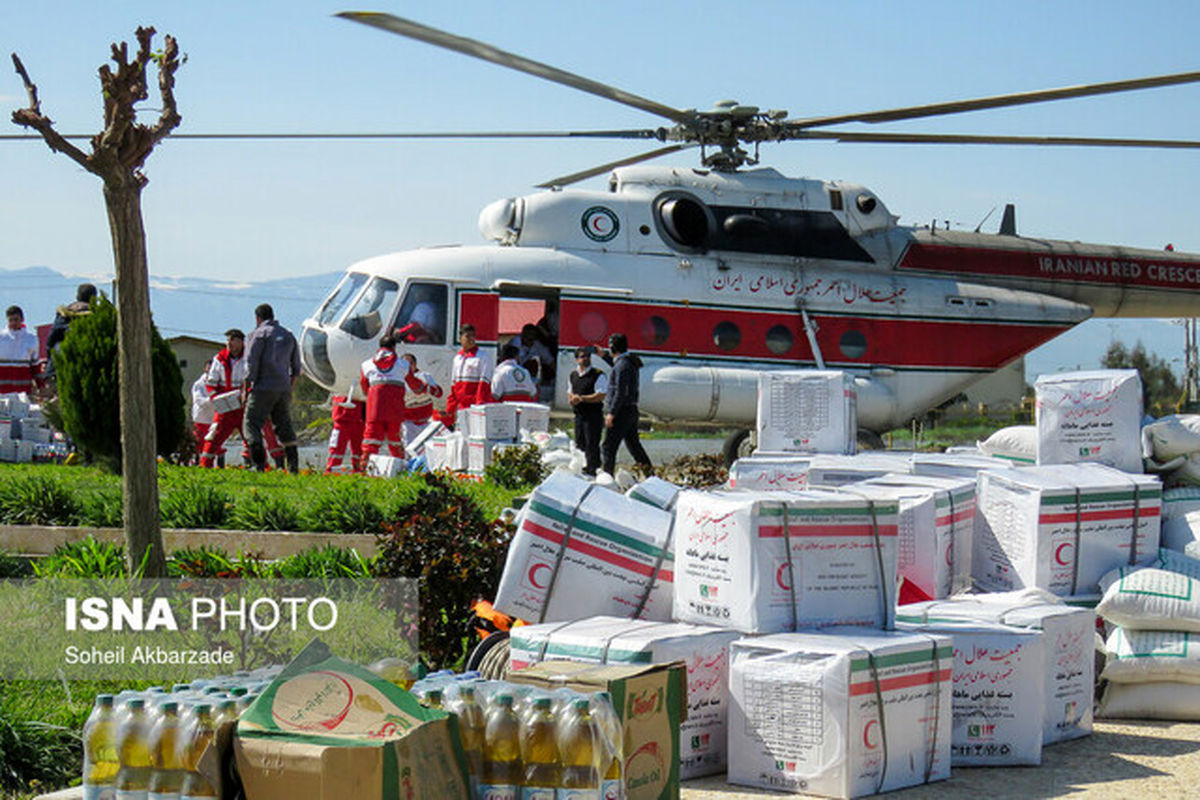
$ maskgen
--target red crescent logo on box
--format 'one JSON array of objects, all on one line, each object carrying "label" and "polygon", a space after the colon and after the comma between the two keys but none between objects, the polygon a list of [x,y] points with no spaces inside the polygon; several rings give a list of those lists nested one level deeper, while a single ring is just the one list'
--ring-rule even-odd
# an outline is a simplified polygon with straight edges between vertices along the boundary
[{"label": "red crescent logo on box", "polygon": [[783,562],[777,570],[776,580],[779,587],[786,591],[790,591],[792,587],[791,588],[789,577],[788,562]]},{"label": "red crescent logo on box", "polygon": [[878,735],[872,736],[872,728],[878,726],[878,720],[870,720],[863,729],[863,743],[866,748],[872,750],[879,746]]},{"label": "red crescent logo on box", "polygon": [[527,576],[529,582],[535,589],[543,590],[546,588],[546,584],[539,582],[539,574],[544,570],[551,570],[550,565],[543,563],[536,563],[530,567]]},{"label": "red crescent logo on box", "polygon": [[1055,553],[1055,561],[1062,566],[1068,566],[1071,562],[1067,560],[1064,560],[1063,553],[1064,549],[1073,548],[1072,543],[1063,543],[1056,548]]}]

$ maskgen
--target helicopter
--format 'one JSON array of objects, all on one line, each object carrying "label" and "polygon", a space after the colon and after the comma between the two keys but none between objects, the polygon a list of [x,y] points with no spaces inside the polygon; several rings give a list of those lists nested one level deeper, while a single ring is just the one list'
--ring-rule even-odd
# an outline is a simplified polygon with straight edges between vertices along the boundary
[{"label": "helicopter", "polygon": [[[1200,255],[1019,236],[1011,204],[995,234],[906,225],[866,186],[844,181],[788,177],[758,163],[759,144],[803,140],[1181,148],[1200,148],[1200,141],[863,132],[831,129],[836,124],[889,122],[1197,82],[1199,71],[847,114],[790,119],[787,112],[722,100],[709,110],[680,109],[454,34],[385,13],[343,12],[340,17],[574,88],[658,116],[668,124],[643,129],[471,135],[594,137],[655,141],[654,149],[545,181],[531,195],[495,200],[481,211],[478,228],[490,244],[422,249],[377,256],[352,265],[303,325],[300,341],[304,370],[330,392],[354,391],[360,365],[384,333],[418,330],[419,336],[400,337],[402,346],[442,383],[449,375],[459,325],[474,324],[481,347],[500,346],[514,319],[538,320],[554,361],[543,373],[542,400],[567,411],[567,380],[576,347],[604,345],[611,333],[624,332],[643,363],[639,408],[657,419],[714,422],[737,428],[724,447],[727,460],[745,449],[755,417],[760,372],[808,367],[843,370],[854,375],[861,439],[870,444],[1091,316],[1191,316],[1200,300]],[[643,162],[687,149],[699,149],[699,167],[654,167]],[[609,172],[605,190],[566,188]]]}]

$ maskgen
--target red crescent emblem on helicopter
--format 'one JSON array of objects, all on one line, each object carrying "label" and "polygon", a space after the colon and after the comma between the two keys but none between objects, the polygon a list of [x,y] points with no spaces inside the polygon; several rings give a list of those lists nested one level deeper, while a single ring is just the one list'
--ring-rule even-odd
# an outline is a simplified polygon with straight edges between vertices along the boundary
[{"label": "red crescent emblem on helicopter", "polygon": [[607,242],[615,238],[619,230],[619,222],[616,214],[610,209],[604,206],[592,206],[585,210],[581,217],[581,226],[585,234],[591,239],[598,242]]},{"label": "red crescent emblem on helicopter", "polygon": [[1073,548],[1072,543],[1064,543],[1055,548],[1055,559],[1056,563],[1062,566],[1068,566],[1071,562],[1063,559],[1063,550],[1067,548]]},{"label": "red crescent emblem on helicopter", "polygon": [[542,570],[551,570],[550,565],[543,563],[537,563],[530,567],[527,574],[527,578],[530,584],[536,589],[543,590],[547,587],[544,583],[539,583],[538,575]]}]

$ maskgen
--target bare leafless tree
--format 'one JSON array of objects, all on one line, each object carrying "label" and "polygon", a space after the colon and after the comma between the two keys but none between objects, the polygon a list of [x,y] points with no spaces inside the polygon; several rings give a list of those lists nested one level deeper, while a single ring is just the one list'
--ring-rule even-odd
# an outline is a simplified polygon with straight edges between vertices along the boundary
[{"label": "bare leafless tree", "polygon": [[[165,575],[165,558],[159,520],[151,349],[151,326],[145,237],[140,199],[147,180],[141,170],[151,150],[181,122],[174,95],[175,72],[181,64],[176,39],[166,35],[162,52],[151,52],[154,27],[137,28],[138,50],[131,62],[126,42],[111,45],[112,66],[105,64],[98,68],[104,106],[104,129],[91,139],[91,153],[86,153],[57,132],[51,119],[42,113],[37,89],[16,53],[11,56],[27,90],[29,106],[12,112],[12,122],[38,131],[52,151],[64,153],[83,168],[101,178],[113,245],[118,297],[119,393],[122,446],[124,515],[127,559],[131,571],[140,570],[147,576]],[[155,61],[163,109],[153,126],[138,124],[136,105],[148,97],[148,66]]]}]

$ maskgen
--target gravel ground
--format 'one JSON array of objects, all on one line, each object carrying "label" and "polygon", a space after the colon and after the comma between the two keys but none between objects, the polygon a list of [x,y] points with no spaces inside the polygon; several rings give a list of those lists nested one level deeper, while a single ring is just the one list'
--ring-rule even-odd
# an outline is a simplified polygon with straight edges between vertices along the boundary
[{"label": "gravel ground", "polygon": [[[1045,748],[1041,767],[985,768],[955,768],[949,780],[880,795],[891,800],[970,798],[977,800],[1035,800],[1039,798],[1092,798],[1108,800],[1169,800],[1200,797],[1200,724],[1144,721],[1129,724],[1098,722],[1092,736]],[[726,785],[723,775],[684,783],[682,800],[732,800],[786,796],[776,792],[748,789]]]}]

